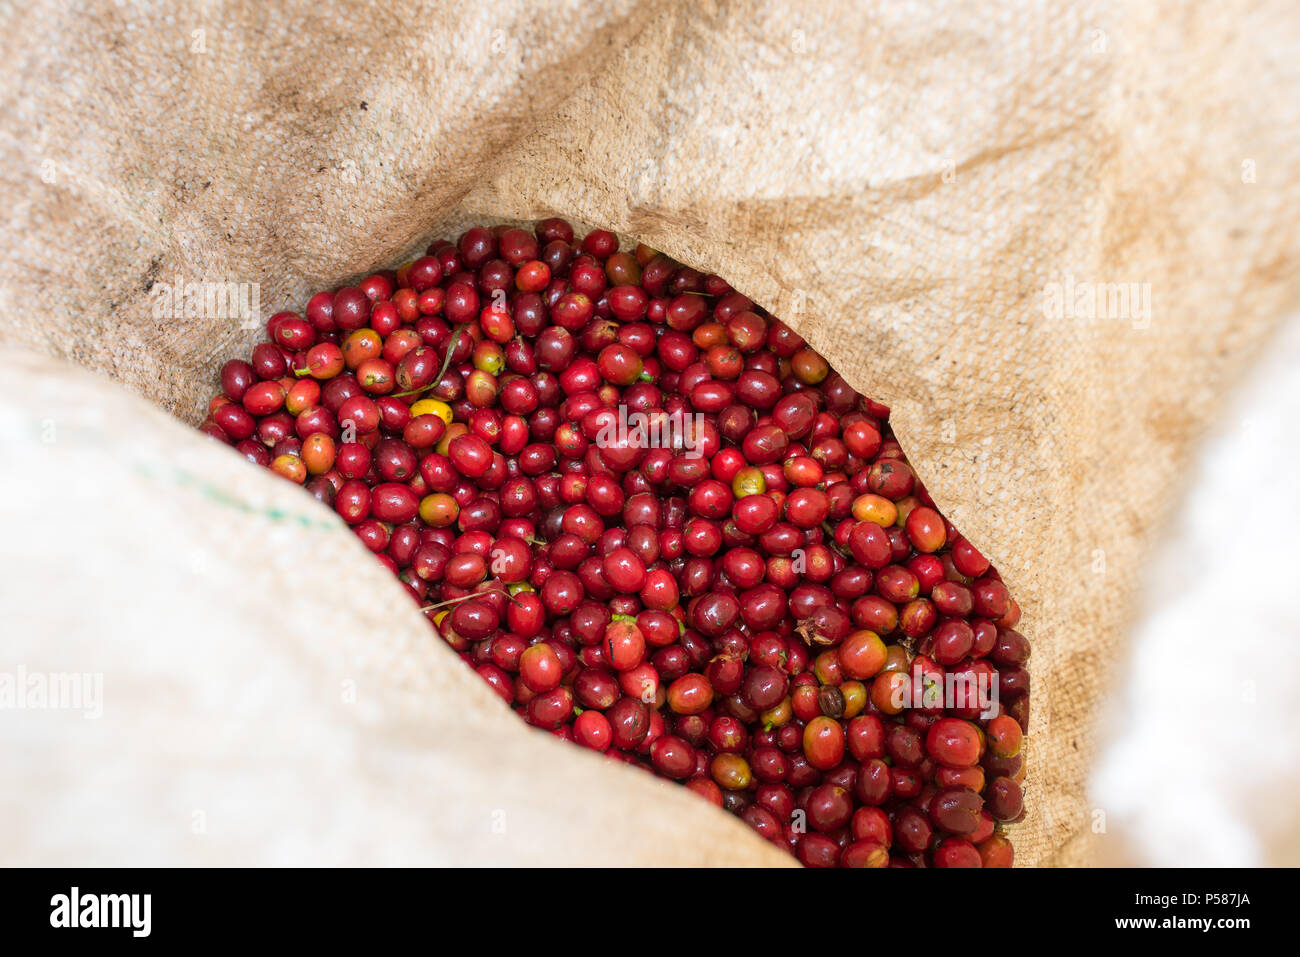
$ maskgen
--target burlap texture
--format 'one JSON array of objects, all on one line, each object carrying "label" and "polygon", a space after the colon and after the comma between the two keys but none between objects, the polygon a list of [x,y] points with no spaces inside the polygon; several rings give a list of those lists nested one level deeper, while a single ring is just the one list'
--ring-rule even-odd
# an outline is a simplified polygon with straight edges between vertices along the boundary
[{"label": "burlap texture", "polygon": [[[256,281],[264,310],[301,307],[309,293],[396,263],[467,222],[559,214],[635,237],[727,280],[799,329],[855,386],[893,407],[896,432],[941,507],[997,564],[1024,609],[1023,629],[1034,643],[1029,816],[1015,834],[1022,863],[1074,863],[1087,859],[1091,816],[1082,792],[1095,705],[1116,655],[1144,546],[1163,515],[1191,444],[1299,292],[1300,151],[1296,146],[1300,27],[1287,2],[1196,5],[1159,1],[1115,4],[629,3],[441,7],[296,4],[34,5],[13,15],[0,37],[0,197],[8,211],[0,236],[0,337],[102,372],[187,421],[198,421],[221,360],[246,353],[260,335],[224,319],[155,320],[149,292],[155,282]],[[687,861],[702,840],[748,861],[766,850],[721,816],[668,799],[629,772],[541,742],[490,700],[446,650],[417,645],[419,620],[344,536],[283,528],[274,550],[257,518],[190,497],[179,521],[253,574],[260,614],[284,597],[304,621],[306,595],[259,573],[307,553],[349,581],[375,583],[361,653],[392,670],[394,687],[438,689],[432,700],[395,706],[368,745],[439,736],[442,774],[502,793],[518,760],[559,782],[583,781],[583,800],[600,809],[584,821],[545,813],[500,856],[607,859],[618,814],[665,840],[624,846],[625,860]],[[135,411],[99,423],[104,447],[163,439],[219,489],[237,483],[239,500],[277,501],[294,491]],[[1147,318],[1048,313],[1044,290],[1073,283],[1145,283],[1153,309]],[[239,669],[320,640],[266,628],[245,636]],[[3,394],[18,436],[46,418],[22,375]],[[220,640],[178,605],[170,654]],[[184,582],[197,605],[211,609],[234,585],[213,574]],[[17,553],[4,578],[19,596],[36,593],[38,564]],[[471,718],[493,723],[493,761],[461,730]],[[158,589],[124,564],[114,570],[143,601]],[[121,408],[108,384],[77,392],[88,405]],[[112,530],[120,518],[107,503],[80,521]],[[76,618],[44,644],[90,640]],[[40,517],[53,513],[36,469],[28,474]],[[140,685],[137,706],[162,719],[166,706]],[[399,788],[404,768],[393,764],[375,782]],[[441,821],[421,847],[445,847]],[[181,493],[153,485],[154,503]]]}]

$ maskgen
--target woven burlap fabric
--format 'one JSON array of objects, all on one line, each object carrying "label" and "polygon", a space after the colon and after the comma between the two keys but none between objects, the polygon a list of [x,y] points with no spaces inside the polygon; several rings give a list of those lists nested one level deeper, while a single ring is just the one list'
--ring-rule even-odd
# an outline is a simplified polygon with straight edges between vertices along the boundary
[{"label": "woven burlap fabric", "polygon": [[[46,540],[42,547],[22,548],[4,571],[5,644],[0,672],[17,676],[100,676],[81,681],[82,697],[59,710],[40,709],[30,694],[22,708],[0,710],[0,748],[19,770],[0,798],[0,859],[11,864],[519,864],[793,864],[788,857],[683,789],[528,728],[430,632],[408,596],[326,508],[208,443],[195,443],[187,426],[135,396],[41,356],[14,352],[0,373],[0,438],[27,463],[0,478],[0,522]],[[41,507],[33,512],[32,475],[39,475]]]},{"label": "woven burlap fabric", "polygon": [[[1159,527],[1191,445],[1298,294],[1297,18],[1287,4],[622,4],[443,8],[229,4],[34,6],[12,14],[0,39],[3,340],[86,365],[192,423],[200,417],[218,365],[259,339],[231,319],[155,319],[150,291],[157,282],[257,282],[263,309],[300,308],[309,293],[396,263],[463,224],[562,213],[636,237],[729,281],[802,331],[858,388],[891,405],[904,448],[947,515],[996,562],[1024,609],[1024,630],[1034,643],[1029,816],[1015,832],[1023,863],[1074,863],[1087,859],[1094,817],[1083,793],[1095,705],[1122,653],[1121,636],[1145,545]],[[432,701],[394,705],[366,736],[367,747],[422,749],[433,734],[444,775],[503,793],[514,761],[581,787],[583,810],[556,809],[500,855],[610,856],[612,806],[662,840],[621,845],[622,860],[685,860],[708,839],[742,859],[765,849],[715,814],[695,826],[648,781],[557,748],[510,722],[447,652],[417,645],[418,619],[402,604],[374,599],[363,637],[250,627],[228,668],[256,670],[262,657],[293,666],[314,641],[359,641],[401,688],[438,687]],[[285,527],[272,540],[250,514],[191,497],[176,518],[251,576],[260,615],[284,598],[308,621],[307,597],[263,572],[309,554],[346,581],[372,581],[364,554],[327,534]],[[106,449],[156,429],[220,489],[229,481],[261,502],[291,492],[135,410],[99,424]],[[1047,308],[1053,290],[1133,282],[1150,297],[1149,314]],[[160,663],[182,670],[193,648],[222,644],[203,616],[179,615]],[[47,420],[24,377],[3,396],[15,426]],[[209,574],[182,581],[198,608],[217,608],[234,583]],[[19,594],[37,594],[42,566],[16,554],[4,582]],[[159,586],[124,563],[101,570],[147,602]],[[34,472],[22,529],[58,510]],[[480,740],[460,733],[467,716],[503,724],[490,761]],[[159,719],[186,702],[153,695],[141,675],[137,707]],[[93,633],[68,620],[41,647],[92,641]],[[78,393],[91,407],[120,408],[108,383]],[[402,785],[396,759],[369,782],[379,793]],[[79,516],[90,528],[118,529],[112,507]],[[153,484],[147,500],[175,511],[174,486]],[[103,626],[101,611],[69,602],[62,612]],[[428,848],[444,847],[444,821],[428,825]]]}]

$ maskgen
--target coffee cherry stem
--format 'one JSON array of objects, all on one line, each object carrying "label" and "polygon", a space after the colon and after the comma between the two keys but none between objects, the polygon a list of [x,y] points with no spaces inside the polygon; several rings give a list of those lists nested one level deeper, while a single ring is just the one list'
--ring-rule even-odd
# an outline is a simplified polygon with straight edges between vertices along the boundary
[{"label": "coffee cherry stem", "polygon": [[420,606],[420,611],[429,611],[457,604],[475,599],[480,599],[487,595],[500,594],[513,604],[522,604],[504,588],[493,588],[483,591],[475,592],[429,605]]}]

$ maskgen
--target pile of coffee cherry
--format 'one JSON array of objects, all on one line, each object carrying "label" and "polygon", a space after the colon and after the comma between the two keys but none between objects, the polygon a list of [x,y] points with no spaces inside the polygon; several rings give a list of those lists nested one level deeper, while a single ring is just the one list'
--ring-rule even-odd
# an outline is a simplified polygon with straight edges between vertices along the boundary
[{"label": "pile of coffee cherry", "polygon": [[526,722],[585,747],[673,780],[740,818],[807,866],[1010,866],[1014,853],[1003,827],[1022,818],[1022,736],[1029,718],[1028,642],[1016,629],[1021,611],[990,562],[939,513],[888,427],[889,409],[859,394],[798,334],[716,276],[703,274],[641,244],[625,252],[612,232],[596,229],[578,241],[570,223],[553,217],[532,228],[475,227],[400,268],[310,298],[303,313],[277,312],[249,359],[227,361],[201,430],[297,484],[338,514],[424,611],[434,639],[448,643]]}]

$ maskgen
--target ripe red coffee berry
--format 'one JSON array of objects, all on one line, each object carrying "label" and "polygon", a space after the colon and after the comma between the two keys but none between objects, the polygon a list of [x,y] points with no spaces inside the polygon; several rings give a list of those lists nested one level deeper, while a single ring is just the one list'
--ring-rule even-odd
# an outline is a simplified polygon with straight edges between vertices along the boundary
[{"label": "ripe red coffee berry", "polygon": [[876,570],[883,568],[892,561],[892,548],[887,534],[883,528],[873,522],[859,522],[851,531],[848,542],[853,558],[868,569]]},{"label": "ripe red coffee berry", "polygon": [[962,867],[975,868],[982,866],[982,859],[975,846],[968,841],[958,838],[946,838],[938,844],[934,852],[934,866],[942,868]]},{"label": "ripe red coffee berry", "polygon": [[1009,758],[1019,754],[1022,740],[1022,733],[1019,723],[1008,715],[1000,715],[990,720],[985,730],[986,739],[991,753],[1000,758]]},{"label": "ripe red coffee berry", "polygon": [[607,660],[616,670],[625,671],[636,667],[644,660],[646,647],[644,637],[633,621],[615,620],[606,628],[603,640],[603,646]]},{"label": "ripe red coffee berry", "polygon": [[824,771],[837,766],[843,759],[845,749],[843,729],[837,720],[825,716],[818,716],[806,724],[803,739],[803,749],[805,757],[814,768]]},{"label": "ripe red coffee berry", "polygon": [[697,673],[691,673],[678,678],[667,689],[667,704],[674,712],[684,715],[694,715],[702,713],[712,704],[714,693],[709,681],[705,676]]},{"label": "ripe red coffee berry", "polygon": [[914,508],[908,515],[905,525],[908,538],[917,550],[924,553],[934,553],[944,546],[946,538],[945,526],[942,518],[935,510],[925,507]]},{"label": "ripe red coffee berry", "polygon": [[574,720],[574,740],[583,745],[597,751],[602,752],[606,751],[610,746],[612,737],[611,727],[607,718],[598,711],[585,711]]},{"label": "ripe red coffee berry", "polygon": [[962,574],[972,578],[980,577],[989,569],[989,562],[979,551],[964,538],[959,537],[951,543],[951,555],[954,566]]},{"label": "ripe red coffee berry", "polygon": [[[702,274],[646,246],[624,249],[608,230],[579,237],[564,219],[525,228],[475,227],[453,241],[437,240],[413,263],[310,298],[303,313],[277,312],[249,359],[226,362],[201,430],[330,506],[423,609],[433,628],[525,721],[620,761],[649,769],[731,812],[808,866],[1010,866],[1014,852],[998,825],[1022,817],[1023,738],[1029,715],[1029,641],[1017,631],[1021,610],[992,565],[938,511],[891,429],[888,408],[858,393],[803,338],[719,277]],[[977,696],[960,688],[950,702],[935,692],[948,676],[997,685],[1003,710],[988,719]]]},{"label": "ripe red coffee berry", "polygon": [[543,693],[559,686],[563,672],[558,657],[553,649],[544,642],[528,647],[519,659],[520,676],[527,687],[534,692]]},{"label": "ripe red coffee berry", "polygon": [[448,457],[458,472],[468,478],[478,478],[485,474],[492,463],[492,449],[481,437],[466,433],[453,438],[448,446]]},{"label": "ripe red coffee berry", "polygon": [[696,753],[689,743],[677,736],[667,735],[657,738],[650,747],[650,758],[655,770],[664,776],[677,780],[686,779],[696,768]]},{"label": "ripe red coffee berry", "polygon": [[605,713],[611,724],[613,746],[625,751],[634,750],[640,746],[649,731],[649,716],[646,706],[636,698],[622,697]]},{"label": "ripe red coffee berry", "polygon": [[966,835],[975,831],[979,824],[982,802],[978,794],[970,788],[958,786],[944,788],[930,800],[929,813],[932,823],[941,830],[949,834]]},{"label": "ripe red coffee berry", "polygon": [[956,768],[973,766],[977,763],[980,753],[980,740],[976,727],[964,720],[953,718],[941,718],[929,727],[926,738],[926,749],[930,756],[943,765]]},{"label": "ripe red coffee berry", "polygon": [[987,809],[994,819],[1001,822],[1015,821],[1020,815],[1023,809],[1023,795],[1019,785],[1013,778],[1002,776],[993,779],[986,788],[985,799]]},{"label": "ripe red coffee berry", "polygon": [[645,585],[647,576],[645,565],[641,558],[629,548],[623,547],[614,550],[603,559],[602,570],[605,580],[617,591],[628,594],[638,592]]}]

